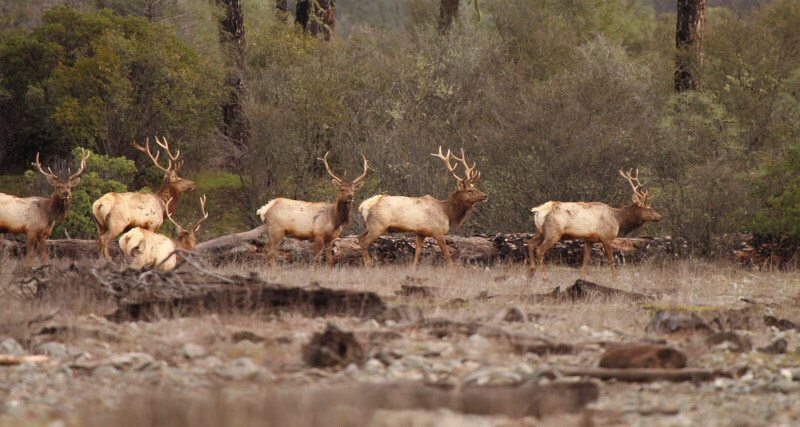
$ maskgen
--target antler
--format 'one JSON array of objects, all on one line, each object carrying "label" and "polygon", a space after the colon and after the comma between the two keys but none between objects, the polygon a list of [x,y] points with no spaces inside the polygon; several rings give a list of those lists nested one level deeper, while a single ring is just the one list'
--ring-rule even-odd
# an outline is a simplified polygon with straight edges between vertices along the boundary
[{"label": "antler", "polygon": [[170,160],[167,168],[162,167],[158,162],[158,159],[160,155],[160,151],[156,153],[155,158],[150,151],[149,144],[149,136],[146,140],[146,144],[145,147],[142,147],[135,142],[135,139],[133,142],[133,146],[138,150],[144,152],[148,155],[155,165],[157,167],[165,173],[169,173],[172,166],[172,161]]},{"label": "antler", "polygon": [[45,172],[42,167],[39,160],[39,154],[37,151],[36,159],[35,163],[32,163],[32,165],[37,167],[40,173],[44,175],[50,184],[55,186],[55,184],[60,178],[52,171],[50,167],[48,167],[48,172]]},{"label": "antler", "polygon": [[646,206],[648,200],[650,200],[654,197],[649,195],[649,190],[642,193],[639,189],[646,185],[645,183],[641,183],[638,176],[639,174],[638,167],[635,171],[635,176],[632,175],[633,168],[626,173],[621,170],[618,171],[622,177],[624,177],[629,183],[633,191],[632,199],[635,203],[639,203]]},{"label": "antler", "polygon": [[171,196],[166,202],[164,202],[165,211],[167,216],[170,221],[175,226],[179,233],[183,233],[187,231],[177,223],[176,223],[172,217],[172,216],[167,207],[168,207],[170,203],[173,199]]},{"label": "antler", "polygon": [[429,153],[433,156],[442,159],[445,163],[448,169],[455,179],[456,178],[460,183],[463,179],[456,175],[455,170],[458,165],[452,166],[450,163],[450,158],[453,157],[449,149],[446,156],[442,153],[442,149],[440,145],[438,154],[434,153]]},{"label": "antler", "polygon": [[159,140],[157,136],[155,136],[156,142],[160,147],[164,148],[171,160],[171,165],[173,161],[175,165],[174,171],[179,171],[183,166],[184,162],[178,160],[180,156],[180,150],[177,150],[175,155],[173,156],[170,151],[168,145],[168,141],[167,143],[166,137],[162,137],[164,143],[162,144]]},{"label": "antler", "polygon": [[[87,153],[85,149],[81,148],[82,150],[82,154],[81,167],[76,173],[69,176],[68,181],[72,181],[73,180],[79,176],[85,171],[86,161],[89,157],[91,153],[91,152]],[[70,168],[67,173],[71,172]],[[38,153],[37,155],[37,162],[38,160]]]},{"label": "antler", "polygon": [[324,158],[319,158],[316,160],[322,160],[325,166],[327,171],[331,176],[332,178],[340,183],[341,183],[345,182],[340,178],[333,174],[327,162],[327,157],[329,153],[329,151],[325,154]]},{"label": "antler", "polygon": [[200,198],[201,204],[201,212],[204,216],[193,226],[194,233],[198,231],[201,224],[208,218],[209,214],[205,210],[206,199],[206,195],[204,194],[202,198]]},{"label": "antler", "polygon": [[466,185],[471,184],[476,181],[480,179],[480,172],[473,172],[476,166],[476,162],[474,162],[472,167],[469,167],[465,159],[464,149],[462,147],[461,152],[463,157],[459,158],[453,154],[453,158],[459,161],[461,161],[465,168],[465,175],[464,184]]}]

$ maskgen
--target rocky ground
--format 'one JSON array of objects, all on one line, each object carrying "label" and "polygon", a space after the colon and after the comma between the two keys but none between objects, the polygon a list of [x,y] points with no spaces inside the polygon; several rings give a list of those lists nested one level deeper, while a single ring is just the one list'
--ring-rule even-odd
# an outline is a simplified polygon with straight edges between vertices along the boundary
[{"label": "rocky ground", "polygon": [[[50,359],[0,366],[0,426],[159,425],[381,425],[797,425],[800,421],[800,336],[795,325],[800,319],[796,274],[792,272],[758,272],[721,264],[681,261],[619,267],[620,279],[613,282],[606,266],[591,267],[588,280],[645,296],[581,297],[574,300],[545,297],[558,285],[562,290],[576,282],[578,270],[566,267],[550,267],[551,283],[528,278],[522,265],[461,266],[454,275],[442,266],[427,266],[414,273],[406,266],[380,266],[369,272],[357,267],[312,275],[307,265],[287,266],[274,275],[257,266],[229,266],[212,270],[221,275],[258,273],[265,281],[285,285],[376,292],[389,309],[379,315],[314,317],[288,309],[116,322],[106,319],[114,304],[97,300],[43,301],[30,295],[31,283],[19,286],[26,275],[14,260],[2,260],[0,307],[0,354],[17,356],[46,355]],[[418,407],[379,403],[367,394],[392,394],[397,384],[427,384],[454,392],[579,382],[598,384],[600,396],[578,412],[535,417],[503,412],[479,416],[457,405]],[[595,368],[606,350],[624,342],[665,345],[686,355],[688,369],[707,368],[708,377],[693,380],[633,382],[577,374],[568,368]],[[335,360],[309,356],[309,342],[331,325],[348,334],[358,347]],[[65,261],[52,268],[68,268]]]}]

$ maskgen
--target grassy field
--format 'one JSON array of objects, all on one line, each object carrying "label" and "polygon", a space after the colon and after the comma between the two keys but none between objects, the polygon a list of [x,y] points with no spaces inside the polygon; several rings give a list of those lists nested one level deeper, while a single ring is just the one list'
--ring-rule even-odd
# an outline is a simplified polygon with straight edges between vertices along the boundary
[{"label": "grassy field", "polygon": [[[459,266],[455,275],[444,267],[424,265],[415,273],[406,265],[381,265],[370,272],[355,266],[312,274],[307,264],[284,265],[274,274],[259,265],[214,267],[213,272],[227,275],[256,273],[269,282],[290,286],[321,286],[334,289],[375,292],[388,303],[419,307],[425,318],[480,323],[576,346],[573,354],[518,354],[509,344],[480,336],[452,334],[440,338],[414,322],[395,322],[343,317],[312,318],[285,311],[251,314],[230,314],[115,324],[102,318],[109,305],[56,302],[36,303],[23,298],[19,284],[22,277],[17,260],[3,260],[0,303],[0,340],[13,337],[30,353],[40,352],[49,341],[64,345],[64,353],[46,364],[0,367],[0,425],[50,425],[56,421],[71,425],[287,425],[543,425],[789,425],[800,422],[800,410],[792,398],[800,389],[791,372],[800,366],[797,331],[782,331],[759,324],[762,314],[797,322],[800,311],[793,299],[798,293],[798,278],[794,271],[756,271],[727,264],[694,260],[679,260],[618,268],[620,279],[613,283],[607,266],[591,266],[588,279],[604,285],[653,296],[646,303],[627,300],[568,302],[530,300],[529,296],[571,286],[579,276],[577,269],[553,265],[548,269],[552,282],[529,278],[523,265]],[[548,379],[538,373],[554,366],[595,366],[605,348],[615,343],[660,341],[686,353],[689,366],[737,371],[736,375],[707,382],[651,383],[600,382],[601,396],[582,413],[545,419],[469,415],[447,410],[389,410],[361,405],[328,402],[320,390],[350,392],[360,384],[424,383],[459,387],[477,384],[494,385],[577,380],[572,377]],[[695,332],[649,335],[644,328],[656,311],[667,308],[697,314],[746,309],[757,321],[755,326],[734,331],[750,338],[753,350],[738,352],[726,346],[705,344],[705,335]],[[363,365],[321,369],[306,366],[301,357],[304,344],[330,321],[362,341],[369,358]],[[514,305],[526,313],[526,321],[509,323],[497,318],[499,312]],[[402,284],[431,287],[433,297],[398,295]],[[756,349],[783,338],[789,345],[783,354],[767,354]],[[253,374],[239,378],[225,370],[243,364],[254,367]],[[147,362],[113,365],[114,358],[141,357]],[[187,344],[202,346],[202,356],[185,356]],[[51,320],[31,326],[27,321],[57,311]],[[40,334],[43,326],[67,330],[62,334]],[[56,260],[56,264],[65,269],[68,261]],[[250,339],[234,338],[244,331]]]}]

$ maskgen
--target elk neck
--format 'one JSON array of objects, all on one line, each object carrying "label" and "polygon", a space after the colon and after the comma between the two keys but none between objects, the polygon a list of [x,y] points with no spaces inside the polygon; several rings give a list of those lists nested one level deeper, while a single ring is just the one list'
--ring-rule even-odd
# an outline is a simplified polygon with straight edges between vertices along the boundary
[{"label": "elk neck", "polygon": [[164,182],[156,194],[165,205],[171,197],[172,200],[167,207],[169,214],[174,214],[181,193],[178,191],[165,180]]},{"label": "elk neck", "polygon": [[345,200],[337,200],[337,203],[333,206],[334,212],[334,230],[344,226],[348,225],[350,220],[350,215],[352,207],[352,203]]},{"label": "elk neck", "polygon": [[450,227],[457,228],[461,226],[472,206],[472,204],[467,203],[463,198],[463,191],[455,191],[450,194],[448,199],[439,203],[442,203],[443,209],[448,218]]},{"label": "elk neck", "polygon": [[619,225],[618,237],[625,236],[639,228],[645,223],[639,211],[641,209],[634,203],[620,208],[612,208],[613,214]]},{"label": "elk neck", "polygon": [[58,223],[65,221],[70,202],[63,199],[58,194],[54,193],[50,199],[42,199],[42,206],[47,213],[48,211],[49,221],[48,225],[52,230],[52,226]]}]

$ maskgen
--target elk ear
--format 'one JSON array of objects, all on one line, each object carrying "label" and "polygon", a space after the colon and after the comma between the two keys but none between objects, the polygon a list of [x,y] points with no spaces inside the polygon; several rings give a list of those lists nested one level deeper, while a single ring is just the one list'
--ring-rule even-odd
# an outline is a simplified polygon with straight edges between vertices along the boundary
[{"label": "elk ear", "polygon": [[79,183],[81,179],[82,178],[78,177],[70,181],[69,185],[72,187],[76,187]]},{"label": "elk ear", "polygon": [[458,181],[457,186],[457,190],[462,191],[466,190],[467,188],[463,181]]},{"label": "elk ear", "polygon": [[357,190],[361,188],[364,184],[364,183],[365,182],[361,181],[353,184],[354,191],[355,190]]},{"label": "elk ear", "polygon": [[341,182],[335,179],[332,179],[331,181],[334,187],[338,189],[340,187],[341,183]]}]

